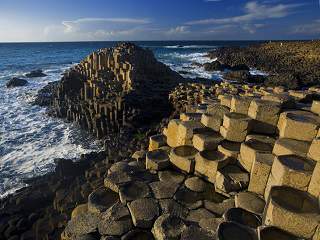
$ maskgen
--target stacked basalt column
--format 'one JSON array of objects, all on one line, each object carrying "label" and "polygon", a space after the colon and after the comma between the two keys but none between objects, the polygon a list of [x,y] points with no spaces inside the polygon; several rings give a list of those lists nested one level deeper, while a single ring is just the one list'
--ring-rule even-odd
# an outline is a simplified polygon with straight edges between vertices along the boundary
[{"label": "stacked basalt column", "polygon": [[[204,100],[202,104],[187,108],[195,110],[180,114],[180,119],[173,119],[163,131],[163,135],[151,137],[148,155],[152,156],[156,152],[167,153],[166,157],[152,159],[153,164],[158,162],[158,167],[151,170],[172,168],[189,175],[196,175],[215,185],[213,190],[231,199],[236,194],[236,207],[244,209],[261,217],[261,222],[255,227],[260,239],[273,239],[266,236],[290,236],[294,239],[312,239],[320,239],[320,211],[318,203],[320,192],[320,101],[314,101],[308,106],[299,104],[299,97],[308,96],[297,92],[289,94],[276,90],[269,90],[259,96],[220,95],[217,99]],[[227,231],[225,227],[236,230],[238,225],[234,226],[226,224],[219,226],[220,231]],[[225,215],[240,214],[235,210]],[[225,218],[229,221],[238,221],[239,217],[234,220]],[[150,161],[147,156],[147,169]]]},{"label": "stacked basalt column", "polygon": [[[78,123],[84,128],[89,130],[95,134],[99,139],[111,132],[117,133],[121,127],[125,125],[127,121],[131,124],[136,119],[140,119],[142,114],[149,114],[152,121],[154,111],[159,115],[164,115],[166,111],[162,109],[169,105],[168,99],[168,95],[171,88],[181,77],[164,65],[160,63],[155,59],[153,54],[149,51],[128,43],[124,43],[112,48],[106,49],[102,49],[89,55],[85,59],[68,71],[58,85],[53,98],[53,105],[56,115]],[[144,103],[148,102],[152,105],[152,101],[157,101],[160,110]]]}]

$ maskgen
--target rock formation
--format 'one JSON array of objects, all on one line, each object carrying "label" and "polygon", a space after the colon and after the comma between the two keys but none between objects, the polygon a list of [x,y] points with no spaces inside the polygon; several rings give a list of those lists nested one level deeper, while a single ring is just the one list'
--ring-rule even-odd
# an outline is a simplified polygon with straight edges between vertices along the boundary
[{"label": "rock formation", "polygon": [[24,86],[28,84],[28,81],[27,80],[14,77],[15,78],[13,78],[6,83],[6,87],[9,88]]},{"label": "rock formation", "polygon": [[123,125],[137,127],[151,122],[155,122],[170,113],[170,105],[167,98],[170,91],[182,77],[163,64],[157,61],[150,50],[145,50],[133,44],[127,43],[122,43],[114,48],[102,49],[90,55],[72,69],[66,73],[62,79],[56,86],[53,94],[50,98],[53,111],[56,116],[66,118],[71,121],[77,122],[80,126],[93,132],[99,139],[111,132],[117,132]]},{"label": "rock formation", "polygon": [[[88,208],[72,217],[62,235],[65,240],[82,238],[103,239],[215,239],[223,240],[246,239],[272,240],[279,239],[319,239],[320,211],[318,200],[320,196],[319,173],[320,101],[314,100],[305,101],[308,96],[320,95],[320,88],[313,87],[303,92],[297,91],[286,92],[281,88],[269,88],[223,83],[214,85],[190,84],[186,83],[178,85],[170,96],[171,101],[177,106],[181,113],[179,118],[170,120],[167,126],[162,129],[162,133],[150,137],[148,150],[143,154],[139,151],[126,161],[113,164],[104,179],[105,191],[113,191],[109,198],[116,192],[119,198],[113,198],[113,205],[103,213],[95,215],[95,219],[89,227],[84,227],[79,220],[90,218],[94,212]],[[110,215],[114,208],[118,208],[121,215]],[[96,200],[96,205],[107,204]],[[99,227],[102,220],[104,227]],[[139,238],[130,238],[134,235]]]}]

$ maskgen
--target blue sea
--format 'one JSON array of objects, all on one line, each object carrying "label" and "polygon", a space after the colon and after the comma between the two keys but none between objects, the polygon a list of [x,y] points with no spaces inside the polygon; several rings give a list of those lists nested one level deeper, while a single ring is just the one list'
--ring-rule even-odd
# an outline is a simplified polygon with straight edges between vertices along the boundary
[{"label": "blue sea", "polygon": [[[78,42],[76,43],[0,43],[0,165],[0,198],[5,196],[25,186],[24,180],[32,177],[41,175],[54,170],[54,158],[66,158],[75,159],[81,154],[101,149],[102,145],[86,132],[82,131],[76,126],[63,120],[47,116],[44,108],[31,104],[35,98],[37,91],[50,82],[59,80],[63,72],[97,49],[114,46],[117,42]],[[215,80],[221,78],[221,73],[217,72],[213,73],[206,72],[202,68],[193,66],[192,62],[203,63],[211,60],[206,56],[208,51],[224,46],[245,46],[254,42],[227,42],[205,41],[195,42],[187,41],[179,42],[135,42],[140,46],[151,49],[159,61],[163,62],[174,70],[181,72],[184,77],[200,77]],[[5,83],[13,77],[20,77],[28,80],[29,84],[23,87],[7,89]],[[39,78],[29,79],[23,76],[29,72],[40,68],[48,76]]]}]

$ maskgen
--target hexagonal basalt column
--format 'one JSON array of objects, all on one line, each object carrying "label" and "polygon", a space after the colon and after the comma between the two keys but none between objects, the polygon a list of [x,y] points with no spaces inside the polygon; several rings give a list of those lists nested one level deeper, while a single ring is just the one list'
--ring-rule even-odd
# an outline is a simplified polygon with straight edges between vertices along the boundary
[{"label": "hexagonal basalt column", "polygon": [[214,115],[206,113],[202,115],[201,122],[203,125],[209,128],[213,129],[213,130],[218,132],[219,131],[222,124],[223,119],[224,118],[217,115]]},{"label": "hexagonal basalt column", "polygon": [[276,156],[289,155],[293,155],[291,154],[297,155],[302,157],[306,157],[310,147],[310,142],[294,140],[295,139],[283,138],[279,138],[275,143],[273,150],[273,154],[278,155]]},{"label": "hexagonal basalt column", "polygon": [[252,167],[253,163],[256,159],[260,158],[267,154],[267,155],[271,154],[272,150],[272,145],[267,143],[262,142],[257,140],[252,139],[248,141],[241,144],[239,161],[242,167],[248,171],[249,172],[251,172]]},{"label": "hexagonal basalt column", "polygon": [[157,171],[165,169],[170,166],[169,156],[168,155],[166,151],[161,149],[156,149],[158,150],[150,151],[146,154],[146,169],[153,170]]},{"label": "hexagonal basalt column", "polygon": [[267,204],[264,215],[264,223],[267,225],[271,225],[277,227],[286,231],[301,238],[309,239],[313,236],[319,223],[320,217],[319,212],[319,208],[318,204],[317,199],[313,197],[309,194],[303,191],[295,189],[290,187],[278,186],[274,186],[271,190],[268,203]]},{"label": "hexagonal basalt column", "polygon": [[178,145],[178,140],[177,136],[179,124],[182,122],[180,121],[182,120],[174,119],[169,122],[168,127],[166,132],[167,140],[167,144],[171,147],[177,147]]},{"label": "hexagonal basalt column", "polygon": [[212,183],[215,183],[216,176],[218,169],[220,169],[226,166],[231,160],[231,158],[226,156],[222,153],[217,151],[202,151],[197,154],[195,158],[196,161],[195,166],[195,173],[198,174],[203,177],[207,180]]},{"label": "hexagonal basalt column", "polygon": [[199,134],[195,134],[193,137],[193,145],[198,151],[211,150],[216,150],[221,141],[223,141],[223,137],[218,133],[213,131],[207,131],[209,132]]},{"label": "hexagonal basalt column", "polygon": [[253,131],[259,133],[269,134],[273,134],[275,132],[277,124],[279,118],[279,114],[281,109],[280,104],[279,104],[275,102],[262,100],[256,100],[256,99],[251,102],[248,112],[248,115],[253,119],[255,120],[253,126]]},{"label": "hexagonal basalt column", "polygon": [[252,98],[245,97],[233,96],[231,102],[230,107],[230,111],[233,112],[234,112],[247,115],[248,113],[249,107],[252,100]]},{"label": "hexagonal basalt column", "polygon": [[301,240],[301,238],[299,238],[283,230],[273,226],[264,226],[258,228],[258,234],[259,240]]},{"label": "hexagonal basalt column", "polygon": [[319,160],[316,164],[316,165],[312,174],[312,176],[309,184],[308,191],[310,194],[318,198],[320,195],[320,163]]},{"label": "hexagonal basalt column", "polygon": [[292,187],[303,191],[307,191],[315,165],[314,161],[295,155],[287,155],[275,157],[272,167],[265,192],[265,199],[267,199],[272,186],[283,186],[283,185]]},{"label": "hexagonal basalt column", "polygon": [[316,114],[320,115],[320,101],[313,101],[311,109],[312,112]]},{"label": "hexagonal basalt column", "polygon": [[313,140],[307,154],[308,157],[316,161],[320,161],[320,138],[317,138]]},{"label": "hexagonal basalt column", "polygon": [[204,127],[200,122],[196,121],[184,121],[186,122],[181,122],[179,125],[177,135],[177,142],[179,146],[186,145],[192,145],[192,139],[194,135],[195,134],[200,133],[204,128]]},{"label": "hexagonal basalt column", "polygon": [[195,161],[195,157],[198,151],[193,147],[191,146],[178,146],[180,147],[173,148],[170,153],[169,157],[172,164],[181,170],[188,173],[193,173],[194,171]]},{"label": "hexagonal basalt column", "polygon": [[251,229],[242,225],[238,224],[234,222],[224,222],[219,225],[219,226],[217,230],[217,240],[234,240],[238,239],[245,240],[256,240],[258,239],[256,233]]},{"label": "hexagonal basalt column", "polygon": [[224,115],[223,126],[220,127],[220,132],[222,136],[226,139],[230,141],[239,142],[243,142],[245,139],[250,129],[251,118],[245,115],[236,113],[229,113]]},{"label": "hexagonal basalt column", "polygon": [[279,134],[281,138],[289,138],[298,140],[303,141],[311,141],[316,137],[319,127],[319,123],[314,119],[308,116],[304,115],[298,115],[290,113],[287,113],[285,116],[278,125],[279,130]]},{"label": "hexagonal basalt column", "polygon": [[167,137],[162,134],[158,134],[160,135],[155,135],[150,137],[149,144],[149,151],[152,151],[158,149],[163,146],[165,146],[167,142]]}]

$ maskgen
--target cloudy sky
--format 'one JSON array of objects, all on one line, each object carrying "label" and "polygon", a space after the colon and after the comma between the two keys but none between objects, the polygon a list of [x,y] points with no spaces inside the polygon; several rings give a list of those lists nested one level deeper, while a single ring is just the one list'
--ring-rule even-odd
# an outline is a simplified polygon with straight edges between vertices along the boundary
[{"label": "cloudy sky", "polygon": [[320,13],[319,0],[71,0],[0,0],[0,42],[51,41],[92,41],[115,40],[244,40],[267,39],[312,39],[320,37]]}]

